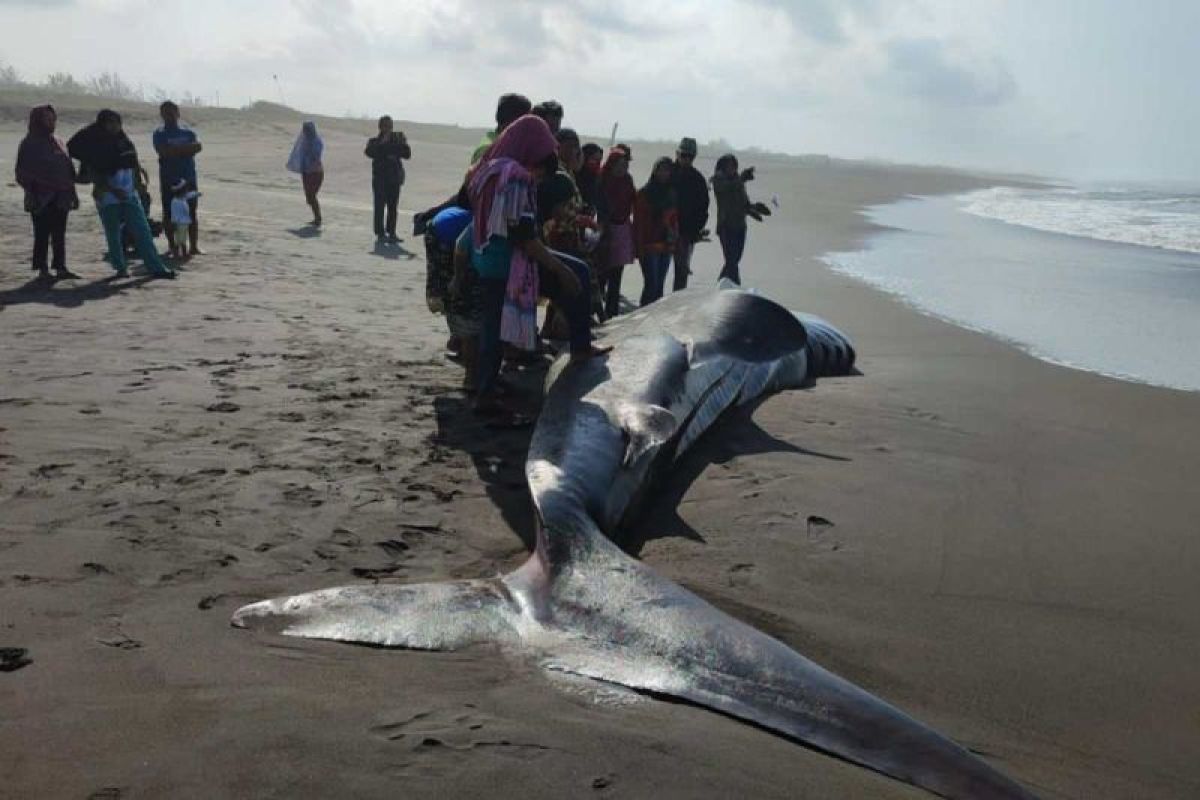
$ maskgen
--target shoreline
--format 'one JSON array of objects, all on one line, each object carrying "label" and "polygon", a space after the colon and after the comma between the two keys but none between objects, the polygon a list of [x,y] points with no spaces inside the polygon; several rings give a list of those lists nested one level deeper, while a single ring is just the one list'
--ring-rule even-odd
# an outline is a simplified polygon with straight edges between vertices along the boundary
[{"label": "shoreline", "polygon": [[[36,796],[85,795],[111,787],[131,796],[311,795],[522,796],[926,796],[911,788],[703,709],[554,682],[518,655],[480,647],[453,654],[391,651],[249,634],[228,627],[229,613],[253,599],[364,580],[416,582],[494,574],[522,561],[532,521],[522,477],[525,433],[488,433],[472,421],[440,352],[443,324],[424,309],[424,269],[418,241],[380,255],[369,246],[368,169],[356,133],[331,132],[326,228],[314,239],[295,234],[306,210],[268,129],[224,127],[204,133],[202,243],[210,251],[171,284],[57,290],[62,300],[27,298],[0,311],[5,338],[0,443],[1,646],[29,647],[32,665],[0,676],[0,703],[13,712],[0,729],[0,771],[6,790]],[[830,271],[816,259],[870,236],[867,200],[991,183],[956,174],[841,164],[782,167],[759,176],[751,195],[781,198],[782,212],[752,231],[743,274],[770,297],[826,318],[854,338],[863,374],[776,396],[723,422],[690,451],[639,526],[639,556],[670,578],[970,747],[1046,797],[1176,796],[1200,786],[1186,710],[1200,700],[1189,666],[1196,659],[1194,502],[1186,492],[1194,455],[1177,433],[1200,424],[1200,403],[1048,365],[987,337],[915,313],[875,289]],[[442,198],[468,148],[410,137],[419,159],[400,202],[409,211]],[[94,213],[73,215],[69,246],[85,285],[105,276]],[[0,186],[4,252],[19,252],[29,235],[12,187]],[[694,284],[716,280],[716,244],[697,250]],[[16,145],[12,127],[0,129],[0,146]],[[0,296],[24,279],[10,271]]]}]

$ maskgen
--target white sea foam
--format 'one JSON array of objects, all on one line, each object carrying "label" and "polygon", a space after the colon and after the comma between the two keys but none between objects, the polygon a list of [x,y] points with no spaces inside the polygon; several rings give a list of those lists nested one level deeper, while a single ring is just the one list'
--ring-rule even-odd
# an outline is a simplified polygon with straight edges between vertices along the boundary
[{"label": "white sea foam", "polygon": [[1042,190],[995,187],[967,194],[961,197],[962,209],[974,215],[1050,232],[1128,244],[1196,253],[1200,253],[1200,195],[1181,192],[1176,193],[1132,188],[1110,188],[1091,191],[1073,188],[1061,188]]}]

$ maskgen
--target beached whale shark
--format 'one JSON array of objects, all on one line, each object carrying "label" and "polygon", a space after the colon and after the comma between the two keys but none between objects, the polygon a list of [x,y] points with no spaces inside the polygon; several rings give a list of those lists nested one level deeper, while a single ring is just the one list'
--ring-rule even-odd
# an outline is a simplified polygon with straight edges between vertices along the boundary
[{"label": "beached whale shark", "polygon": [[809,385],[818,377],[851,372],[856,354],[846,337],[824,321],[793,313],[762,296],[732,288],[682,291],[605,325],[604,341],[615,348],[605,357],[574,363],[563,357],[549,371],[544,405],[530,444],[525,473],[539,520],[535,553],[516,571],[497,578],[413,585],[354,585],[254,603],[235,612],[234,625],[264,627],[289,635],[413,649],[449,650],[480,643],[496,643],[534,653],[544,667],[689,701],[741,718],[948,798],[1031,798],[1029,792],[970,752],[878,698],[818,666],[780,642],[722,612],[625,553],[609,536],[630,524],[660,475],[728,409],[752,402],[770,392]]}]

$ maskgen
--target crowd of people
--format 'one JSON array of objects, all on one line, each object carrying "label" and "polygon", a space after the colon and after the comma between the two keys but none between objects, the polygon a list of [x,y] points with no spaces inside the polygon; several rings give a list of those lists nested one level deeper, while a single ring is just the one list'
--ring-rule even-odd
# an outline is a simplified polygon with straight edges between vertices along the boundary
[{"label": "crowd of people", "polygon": [[[642,307],[661,299],[673,264],[675,290],[686,289],[695,245],[709,238],[710,182],[693,166],[699,150],[693,138],[682,138],[674,158],[657,159],[645,184],[637,189],[629,170],[634,156],[629,145],[615,144],[607,153],[596,143],[583,144],[573,128],[563,127],[564,107],[553,100],[534,105],[521,94],[505,94],[498,102],[495,126],[475,149],[459,190],[437,206],[415,215],[415,231],[424,234],[428,267],[427,296],[431,310],[445,314],[451,337],[448,347],[458,352],[465,369],[464,385],[476,394],[475,409],[502,424],[520,425],[528,421],[509,403],[499,373],[506,346],[512,356],[541,349],[543,339],[567,340],[572,360],[592,358],[605,352],[593,342],[591,327],[620,313],[622,273],[636,259],[643,273]],[[746,218],[762,219],[770,208],[750,201],[744,184],[754,179],[754,168],[739,171],[734,155],[721,156],[711,181],[717,204],[717,232],[725,259],[721,277],[740,283],[740,262],[746,244]],[[537,328],[538,298],[549,301],[542,328]]]},{"label": "crowd of people", "polygon": [[[755,169],[741,170],[734,154],[721,155],[709,181],[693,166],[699,150],[695,139],[683,137],[674,157],[658,158],[640,189],[629,172],[634,155],[629,145],[584,143],[572,128],[563,126],[564,108],[553,100],[534,105],[521,94],[504,94],[498,102],[495,125],[474,150],[459,188],[442,203],[414,216],[414,232],[425,237],[428,301],[431,310],[445,314],[451,337],[449,345],[465,366],[464,385],[476,395],[476,411],[515,425],[524,421],[506,401],[507,389],[499,376],[502,359],[546,349],[545,340],[566,340],[573,360],[592,358],[605,352],[593,342],[593,326],[620,313],[622,274],[636,260],[644,277],[640,306],[662,299],[673,266],[673,290],[686,289],[695,245],[709,240],[710,182],[717,206],[716,231],[725,260],[720,277],[739,282],[748,218],[760,219],[771,212],[763,203],[751,203],[746,189]],[[34,107],[18,153],[16,172],[34,228],[33,268],[44,281],[75,278],[66,264],[65,235],[69,213],[80,206],[76,185],[89,185],[105,233],[108,259],[118,276],[128,275],[127,252],[135,252],[152,275],[170,278],[176,275],[157,250],[147,174],[117,112],[106,109],[65,144],[55,135],[57,119],[53,106]],[[180,124],[179,106],[169,100],[160,105],[161,126],[151,136],[158,159],[162,223],[171,262],[200,255],[196,156],[203,148],[194,130]],[[363,152],[372,161],[373,224],[377,242],[396,243],[399,198],[412,148],[386,115]],[[324,179],[324,142],[313,122],[304,122],[285,166],[299,175],[315,227],[323,222],[318,195]],[[547,300],[547,311],[539,331],[538,305]]]},{"label": "crowd of people", "polygon": [[166,233],[169,258],[181,260],[202,254],[199,244],[195,155],[202,149],[195,132],[181,125],[178,105],[168,100],[159,107],[163,124],[153,134],[152,145],[158,156],[162,223],[150,221],[151,199],[148,174],[140,161],[136,147],[124,131],[121,115],[107,108],[99,112],[95,121],[74,134],[66,144],[56,135],[57,115],[52,105],[39,106],[30,111],[27,136],[20,143],[16,164],[16,180],[24,191],[24,208],[31,215],[34,231],[32,267],[44,281],[78,278],[67,266],[65,236],[70,211],[80,208],[77,185],[88,185],[105,234],[108,260],[118,277],[128,276],[128,251],[134,251],[153,277],[175,278],[175,271],[162,259],[154,240],[159,231]]}]

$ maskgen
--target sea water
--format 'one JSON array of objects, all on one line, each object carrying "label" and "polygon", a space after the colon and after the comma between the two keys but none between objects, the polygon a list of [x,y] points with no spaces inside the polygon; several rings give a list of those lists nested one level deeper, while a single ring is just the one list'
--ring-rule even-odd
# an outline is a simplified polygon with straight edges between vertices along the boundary
[{"label": "sea water", "polygon": [[929,314],[1008,340],[1043,359],[1124,379],[1187,390],[1200,390],[1200,194],[1143,187],[1017,189],[1004,187],[953,197],[912,198],[868,210],[871,220],[887,229],[873,236],[862,251],[827,254],[825,261],[833,268],[896,295]]}]

